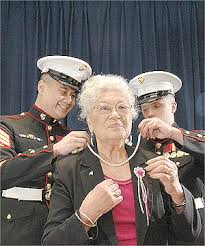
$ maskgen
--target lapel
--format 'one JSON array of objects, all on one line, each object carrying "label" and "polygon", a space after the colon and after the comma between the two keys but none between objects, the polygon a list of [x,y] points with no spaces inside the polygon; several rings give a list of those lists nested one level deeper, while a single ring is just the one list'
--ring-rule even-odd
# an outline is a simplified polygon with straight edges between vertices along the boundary
[{"label": "lapel", "polygon": [[140,145],[142,147],[146,149],[147,150],[151,151],[155,153],[155,143],[153,142],[150,141],[152,140],[142,139]]},{"label": "lapel", "polygon": [[[88,148],[84,151],[81,162],[81,166],[82,166],[80,174],[82,182],[82,186],[84,190],[85,196],[98,184],[104,180],[104,177],[100,163],[98,158],[92,154]],[[101,216],[98,220],[98,227],[101,227],[108,239],[111,245],[117,245],[117,241],[116,236],[114,223],[112,217],[112,211],[109,211],[109,212]],[[95,152],[97,151],[95,148]]]},{"label": "lapel", "polygon": [[[135,167],[143,165],[146,161],[144,157],[137,152],[135,156],[130,160],[130,168],[132,179],[133,188],[136,212],[136,226],[137,244],[139,245],[143,245],[144,240],[147,230],[147,225],[146,218],[145,214],[142,213],[140,208],[138,194],[138,187],[137,178],[134,173],[134,169]],[[129,148],[127,148],[128,156],[130,156],[132,150]]]},{"label": "lapel", "polygon": [[[143,214],[141,210],[139,201],[138,192],[138,185],[137,181],[138,181],[136,176],[134,173],[134,168],[138,166],[142,166],[143,167],[145,166],[145,162],[150,159],[156,157],[156,154],[152,153],[152,152],[140,149],[139,149],[136,154],[130,161],[130,168],[132,179],[133,188],[135,204],[136,212],[136,229],[137,241],[138,245],[142,245],[144,244],[144,240],[147,232],[148,227],[147,223],[146,214]],[[143,177],[143,180],[148,190],[148,205],[150,213],[150,224],[153,220],[153,215],[156,215],[158,217],[162,217],[164,213],[164,209],[162,201],[161,192],[159,182],[150,178],[149,178],[146,174],[144,179]],[[133,153],[133,149],[129,148],[126,148],[129,156]],[[157,208],[157,213],[155,212],[155,208]]]}]

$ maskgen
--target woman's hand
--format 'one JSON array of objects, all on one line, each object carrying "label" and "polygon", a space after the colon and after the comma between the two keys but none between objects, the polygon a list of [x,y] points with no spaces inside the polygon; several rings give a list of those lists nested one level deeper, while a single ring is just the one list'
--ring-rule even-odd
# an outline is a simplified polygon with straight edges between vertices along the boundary
[{"label": "woman's hand", "polygon": [[119,185],[112,180],[113,179],[107,179],[96,185],[96,187],[91,191],[90,191],[83,201],[78,211],[82,211],[84,213],[94,222],[103,214],[104,214],[110,210],[124,199],[121,195],[121,190],[119,189]]},{"label": "woman's hand", "polygon": [[175,163],[167,158],[166,156],[159,156],[154,158],[147,161],[147,165],[145,169],[150,177],[154,179],[159,179],[160,181],[164,186],[166,192],[171,196],[173,201],[177,204],[181,204],[185,199],[183,190],[179,180],[178,173],[178,169]]}]

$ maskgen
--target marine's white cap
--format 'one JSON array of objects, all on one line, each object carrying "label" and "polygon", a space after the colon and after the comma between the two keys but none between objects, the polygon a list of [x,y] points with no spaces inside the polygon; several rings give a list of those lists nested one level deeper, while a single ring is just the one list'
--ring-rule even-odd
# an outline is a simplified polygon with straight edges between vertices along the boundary
[{"label": "marine's white cap", "polygon": [[47,73],[53,78],[63,84],[66,85],[70,86],[78,91],[79,91],[82,85],[82,82],[86,80],[90,77],[92,73],[92,69],[90,65],[86,62],[80,59],[72,57],[64,56],[45,56],[47,57],[40,58],[37,62],[37,66],[41,71],[41,73]]},{"label": "marine's white cap", "polygon": [[180,89],[182,85],[182,81],[175,75],[171,73],[163,71],[151,71],[153,72],[148,72],[140,74],[136,76],[131,80],[130,79],[129,85],[130,87],[134,93],[138,98],[138,103],[141,104],[152,101],[157,100],[166,96],[169,94],[173,94],[173,95]]}]

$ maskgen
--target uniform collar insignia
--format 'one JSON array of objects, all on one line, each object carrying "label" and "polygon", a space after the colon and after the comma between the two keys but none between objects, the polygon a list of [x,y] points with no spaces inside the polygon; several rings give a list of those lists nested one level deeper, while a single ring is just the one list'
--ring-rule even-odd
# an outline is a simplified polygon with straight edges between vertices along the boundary
[{"label": "uniform collar insignia", "polygon": [[47,116],[43,113],[41,113],[40,116],[41,120],[44,121],[46,117]]},{"label": "uniform collar insignia", "polygon": [[30,112],[34,117],[35,118],[38,120],[39,120],[44,123],[49,125],[53,125],[59,122],[57,120],[53,118],[45,112],[39,108],[34,104],[31,109]]}]

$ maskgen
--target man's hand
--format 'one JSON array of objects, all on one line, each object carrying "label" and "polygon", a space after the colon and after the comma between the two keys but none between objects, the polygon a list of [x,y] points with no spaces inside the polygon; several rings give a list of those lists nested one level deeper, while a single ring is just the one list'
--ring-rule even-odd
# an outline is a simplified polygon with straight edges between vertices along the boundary
[{"label": "man's hand", "polygon": [[150,119],[146,119],[142,120],[138,127],[139,130],[143,138],[149,138],[154,139],[156,138],[161,139],[170,138],[180,143],[181,144],[183,144],[183,135],[180,129],[173,127],[158,118],[148,118]]},{"label": "man's hand", "polygon": [[72,152],[72,151],[77,149],[78,152],[82,151],[86,146],[89,141],[90,143],[90,138],[86,131],[73,131],[68,134],[60,141],[57,143],[53,145],[53,149],[54,157],[55,157],[58,155],[65,155]]}]

